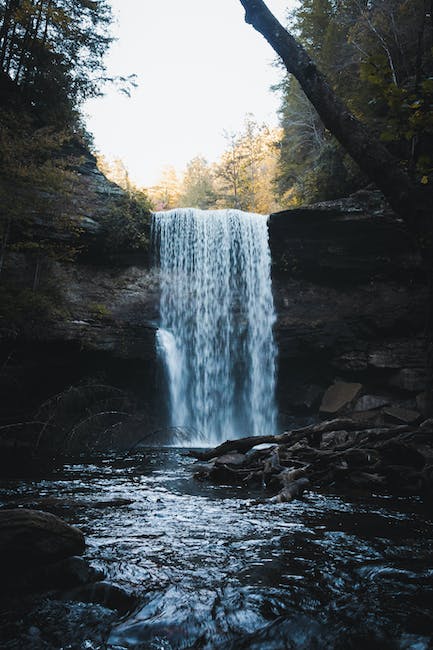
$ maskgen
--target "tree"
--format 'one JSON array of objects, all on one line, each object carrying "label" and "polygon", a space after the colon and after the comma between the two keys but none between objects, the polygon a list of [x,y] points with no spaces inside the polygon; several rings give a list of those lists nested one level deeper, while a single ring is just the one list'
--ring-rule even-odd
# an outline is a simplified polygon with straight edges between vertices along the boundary
[{"label": "tree", "polygon": [[167,210],[178,207],[181,193],[180,182],[176,171],[173,166],[168,165],[163,170],[160,178],[157,184],[148,190],[149,197],[153,205],[155,210]]},{"label": "tree", "polygon": [[179,203],[180,207],[194,207],[202,209],[209,209],[214,207],[216,198],[214,186],[214,180],[212,171],[208,163],[204,157],[200,156],[195,156],[187,165],[183,178]]},{"label": "tree", "polygon": [[[104,56],[113,38],[107,32],[113,18],[108,0],[0,0],[0,70],[11,79],[20,90],[23,97],[34,109],[44,123],[55,120],[64,122],[72,119],[75,110],[82,100],[99,94],[102,82],[109,81],[105,75]],[[129,79],[122,79],[127,85]]]},{"label": "tree", "polygon": [[351,113],[332,88],[306,51],[296,40],[276,19],[262,0],[240,0],[245,10],[245,20],[261,33],[281,58],[288,72],[295,76],[304,92],[319,114],[326,128],[332,133],[365,173],[381,190],[395,211],[403,220],[412,233],[416,236],[431,275],[433,271],[432,250],[432,215],[433,193],[429,184],[423,184],[412,179],[386,147]]},{"label": "tree", "polygon": [[274,197],[273,180],[276,172],[277,154],[276,145],[280,138],[280,134],[264,125],[259,125],[250,113],[245,119],[243,129],[237,133],[226,134],[227,148],[220,160],[215,166],[217,202],[218,207],[228,207],[264,213],[274,211],[277,207]]}]

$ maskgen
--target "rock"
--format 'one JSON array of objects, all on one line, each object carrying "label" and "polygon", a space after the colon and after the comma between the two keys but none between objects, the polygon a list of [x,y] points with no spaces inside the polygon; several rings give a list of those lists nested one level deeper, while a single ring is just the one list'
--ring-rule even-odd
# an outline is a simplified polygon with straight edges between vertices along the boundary
[{"label": "rock", "polygon": [[83,586],[89,583],[93,583],[101,580],[105,577],[103,572],[91,566],[87,560],[81,557],[73,556],[52,564],[47,565],[42,568],[35,577],[34,582],[36,581],[39,586],[43,586],[50,589],[54,588],[61,589]]},{"label": "rock", "polygon": [[290,393],[286,403],[297,410],[306,411],[310,411],[319,405],[320,400],[323,390],[319,385],[309,384],[298,387]]},{"label": "rock", "polygon": [[76,600],[82,602],[90,602],[100,604],[108,608],[117,610],[119,613],[124,614],[133,609],[136,603],[136,599],[133,594],[118,586],[108,582],[102,581],[75,589],[64,594],[64,600]]},{"label": "rock", "polygon": [[423,338],[412,340],[400,340],[386,342],[379,348],[370,350],[368,357],[368,364],[373,367],[381,369],[417,368],[422,367],[425,357],[425,343]]},{"label": "rock", "polygon": [[321,403],[320,410],[321,413],[330,414],[335,414],[341,412],[344,408],[349,406],[356,398],[362,390],[362,384],[356,383],[336,382],[326,391]]},{"label": "rock", "polygon": [[417,422],[421,417],[420,413],[418,412],[407,409],[395,407],[385,408],[384,411],[385,414],[393,419],[403,423],[410,424]]},{"label": "rock", "polygon": [[377,396],[373,395],[363,395],[356,403],[354,409],[355,412],[361,412],[379,408],[388,405],[390,402],[390,400],[384,397]]},{"label": "rock", "polygon": [[433,408],[433,397],[430,391],[424,391],[416,396],[416,404],[418,409],[423,416],[428,416],[432,414]]},{"label": "rock", "polygon": [[420,430],[433,433],[433,418],[429,418],[420,424]]},{"label": "rock", "polygon": [[3,571],[25,570],[31,566],[51,563],[68,557],[82,554],[85,546],[84,536],[80,530],[66,523],[55,515],[36,510],[19,509],[0,510],[0,566]]},{"label": "rock", "polygon": [[404,368],[391,378],[390,385],[407,391],[414,392],[424,391],[426,385],[427,379],[425,370],[421,368]]},{"label": "rock", "polygon": [[238,453],[230,453],[221,456],[216,459],[215,464],[218,465],[227,465],[242,466],[245,461],[245,455]]}]

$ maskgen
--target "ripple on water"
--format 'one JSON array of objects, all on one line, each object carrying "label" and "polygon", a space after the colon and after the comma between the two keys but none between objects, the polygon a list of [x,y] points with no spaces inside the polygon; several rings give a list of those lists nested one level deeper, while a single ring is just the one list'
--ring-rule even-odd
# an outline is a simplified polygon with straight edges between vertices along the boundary
[{"label": "ripple on water", "polygon": [[[144,648],[175,649],[185,648],[279,650],[283,648],[377,650],[400,649],[427,650],[433,633],[433,569],[432,554],[433,524],[418,499],[348,498],[310,493],[303,500],[288,504],[249,505],[240,489],[197,483],[187,470],[191,462],[175,449],[137,454],[124,468],[113,468],[113,461],[69,466],[52,479],[29,484],[23,481],[5,483],[1,494],[8,505],[27,502],[51,504],[53,508],[69,504],[68,519],[86,531],[88,556],[116,583],[134,589],[140,603],[136,610],[112,629],[109,644],[112,649]],[[125,505],[99,507],[95,504],[115,500]]]}]

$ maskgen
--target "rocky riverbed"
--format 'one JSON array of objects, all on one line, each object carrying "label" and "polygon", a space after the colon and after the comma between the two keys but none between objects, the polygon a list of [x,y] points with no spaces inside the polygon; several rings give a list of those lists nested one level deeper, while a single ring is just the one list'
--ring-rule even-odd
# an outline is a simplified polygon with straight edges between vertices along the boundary
[{"label": "rocky riverbed", "polygon": [[[274,503],[261,483],[250,487],[196,481],[194,460],[178,449],[141,449],[126,457],[101,457],[66,467],[51,476],[31,481],[10,480],[1,484],[2,509],[25,508],[51,512],[80,530],[87,540],[83,560],[100,574],[97,588],[89,587],[73,597],[69,586],[37,590],[23,597],[4,587],[1,606],[2,647],[8,650],[113,649],[251,649],[311,648],[347,650],[365,648],[429,650],[433,631],[433,571],[431,553],[433,526],[430,509],[422,498],[413,496],[393,497],[372,493],[306,490],[301,498],[288,503]],[[101,597],[108,589],[108,584],[124,597],[120,601]]]}]

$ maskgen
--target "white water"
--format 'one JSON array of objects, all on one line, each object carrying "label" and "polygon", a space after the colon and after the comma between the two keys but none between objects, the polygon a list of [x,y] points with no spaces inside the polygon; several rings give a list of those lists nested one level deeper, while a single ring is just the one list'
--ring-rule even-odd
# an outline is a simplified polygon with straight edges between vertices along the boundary
[{"label": "white water", "polygon": [[170,419],[171,426],[187,428],[197,432],[194,442],[201,436],[201,442],[216,443],[225,438],[274,433],[276,428],[275,387],[275,368],[276,350],[272,330],[275,319],[271,282],[267,221],[265,216],[233,210],[204,211],[193,209],[178,209],[154,214],[153,223],[154,244],[161,271],[160,328],[157,336],[159,353],[163,362],[168,384]]}]

